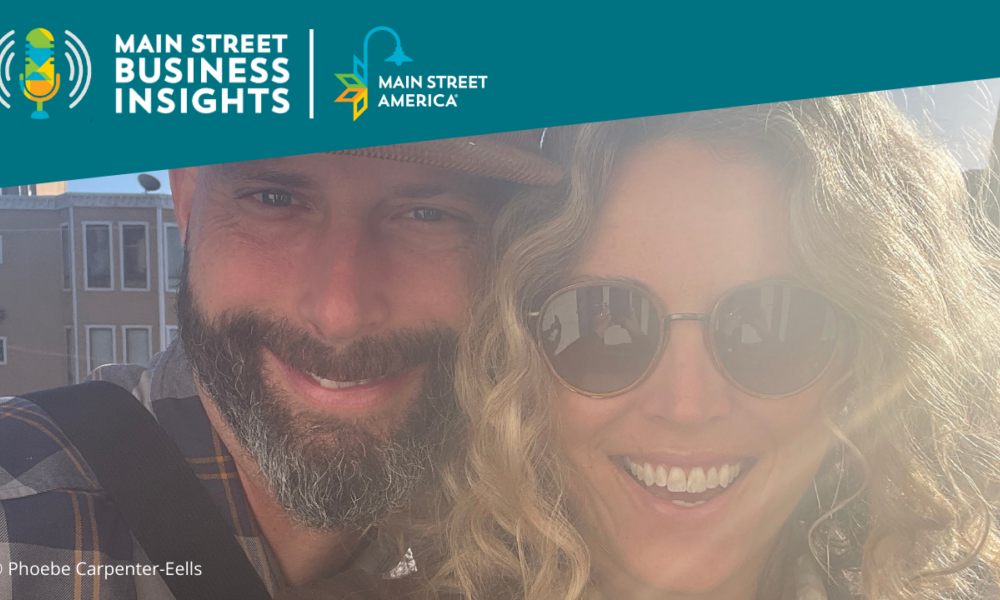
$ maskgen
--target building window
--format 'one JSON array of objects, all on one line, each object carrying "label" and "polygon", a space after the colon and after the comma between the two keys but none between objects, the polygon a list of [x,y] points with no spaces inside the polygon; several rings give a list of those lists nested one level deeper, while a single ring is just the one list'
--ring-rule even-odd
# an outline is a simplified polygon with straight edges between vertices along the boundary
[{"label": "building window", "polygon": [[124,326],[125,356],[125,362],[131,364],[145,365],[149,363],[152,357],[151,327],[143,326]]},{"label": "building window", "polygon": [[86,257],[85,264],[85,275],[86,283],[85,290],[112,290],[112,254],[111,223],[84,223]]},{"label": "building window", "polygon": [[7,337],[0,337],[0,365],[7,365],[7,343],[6,345]]},{"label": "building window", "polygon": [[73,328],[69,326],[65,327],[66,343],[66,365],[67,369],[66,373],[67,377],[67,384],[71,385],[75,383],[75,354]]},{"label": "building window", "polygon": [[183,249],[180,238],[178,225],[174,224],[165,224],[166,244],[166,268],[167,282],[166,291],[172,292],[176,292],[180,282],[183,262]]},{"label": "building window", "polygon": [[115,363],[116,346],[114,336],[114,326],[107,326],[99,325],[97,326],[87,326],[87,345],[88,363],[89,371],[93,371],[98,367],[107,364]]},{"label": "building window", "polygon": [[166,330],[167,342],[168,345],[174,341],[178,334],[178,326],[166,326]]},{"label": "building window", "polygon": [[67,291],[71,289],[72,279],[72,252],[70,232],[68,224],[63,224],[61,228],[62,244],[63,276],[63,289]]},{"label": "building window", "polygon": [[122,223],[120,227],[121,245],[122,280],[121,285],[123,290],[149,290],[148,274],[149,270],[148,224],[144,223]]},{"label": "building window", "polygon": [[33,196],[37,196],[37,187],[34,183],[30,185],[6,187],[0,188],[0,195],[10,195]]}]

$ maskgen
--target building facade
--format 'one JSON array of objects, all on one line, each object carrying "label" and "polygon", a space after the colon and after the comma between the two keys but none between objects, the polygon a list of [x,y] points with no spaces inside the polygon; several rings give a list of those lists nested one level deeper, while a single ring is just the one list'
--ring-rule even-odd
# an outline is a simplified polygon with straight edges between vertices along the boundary
[{"label": "building facade", "polygon": [[51,196],[28,194],[19,188],[18,195],[0,195],[0,397],[81,382],[94,367],[113,362],[145,363],[177,334],[174,295],[181,272],[183,253],[170,195],[136,194],[109,195],[68,193]]}]

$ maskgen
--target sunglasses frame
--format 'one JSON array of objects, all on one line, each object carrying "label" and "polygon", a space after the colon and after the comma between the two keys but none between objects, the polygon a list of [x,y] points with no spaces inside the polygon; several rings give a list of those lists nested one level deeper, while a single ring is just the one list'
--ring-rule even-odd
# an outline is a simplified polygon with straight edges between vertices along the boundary
[{"label": "sunglasses frame", "polygon": [[[595,399],[611,398],[625,394],[639,386],[655,371],[670,340],[670,326],[674,321],[683,320],[702,321],[703,339],[714,366],[728,383],[744,393],[762,399],[776,399],[797,395],[820,381],[835,362],[846,336],[844,329],[846,321],[842,312],[837,305],[827,299],[834,312],[837,332],[834,350],[823,369],[808,383],[790,392],[779,394],[763,394],[749,389],[734,380],[722,363],[711,332],[721,306],[734,295],[745,290],[772,285],[780,285],[820,293],[794,280],[779,278],[768,278],[739,285],[726,291],[717,301],[710,314],[694,313],[669,313],[665,302],[657,295],[643,286],[632,283],[615,280],[593,280],[577,282],[561,288],[549,295],[538,311],[528,314],[536,320],[534,335],[536,343],[550,371],[563,386],[578,394]],[[569,292],[582,288],[612,286],[639,293],[659,312],[662,331],[657,348],[644,372],[635,382],[618,391],[601,393],[588,392],[569,383],[557,371],[543,345],[542,321],[546,311],[554,300]]]}]

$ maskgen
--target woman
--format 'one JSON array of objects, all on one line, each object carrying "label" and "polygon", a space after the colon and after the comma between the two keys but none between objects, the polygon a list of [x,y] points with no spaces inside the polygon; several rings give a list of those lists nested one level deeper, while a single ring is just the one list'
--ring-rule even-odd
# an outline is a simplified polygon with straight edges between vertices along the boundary
[{"label": "woman", "polygon": [[879,95],[860,95],[587,125],[578,134],[566,198],[525,198],[509,206],[499,224],[494,288],[484,291],[461,356],[457,382],[470,433],[467,457],[446,468],[446,492],[453,507],[443,528],[443,566],[433,580],[440,589],[474,600],[509,598],[536,600],[591,598],[994,598],[1000,562],[1000,539],[995,519],[1000,468],[998,393],[1000,366],[1000,279],[997,234],[972,206],[955,161],[924,139]]}]

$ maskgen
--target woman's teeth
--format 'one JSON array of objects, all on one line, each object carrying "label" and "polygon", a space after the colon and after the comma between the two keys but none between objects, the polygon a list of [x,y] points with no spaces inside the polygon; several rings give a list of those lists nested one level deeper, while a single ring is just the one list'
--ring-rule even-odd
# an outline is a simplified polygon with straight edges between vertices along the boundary
[{"label": "woman's teeth", "polygon": [[[707,469],[700,467],[695,467],[686,472],[678,467],[668,467],[664,465],[653,466],[649,463],[639,463],[625,456],[625,468],[641,483],[648,487],[656,486],[661,487],[666,487],[669,492],[679,493],[683,492],[697,494],[719,487],[726,488],[740,475],[741,463],[725,464],[719,467],[714,466]],[[680,501],[675,501],[681,505],[696,505]]]},{"label": "woman's teeth", "polygon": [[328,389],[342,389],[371,383],[372,379],[365,379],[357,381],[343,382],[326,379],[311,373],[308,374],[322,387]]}]

